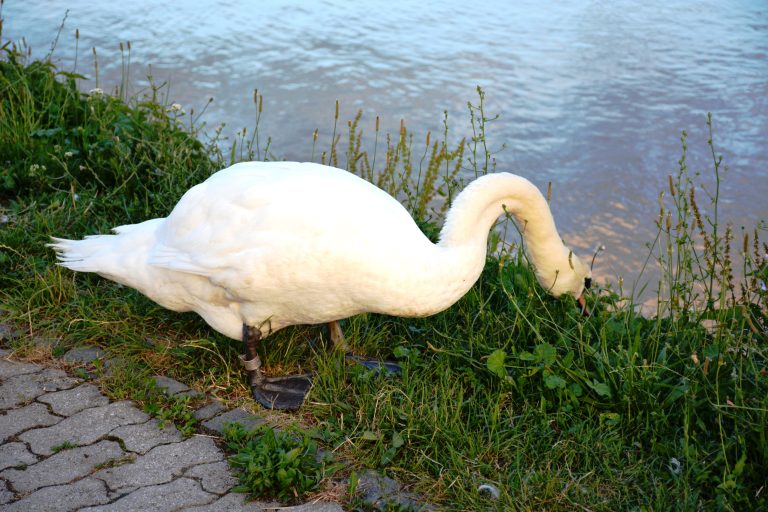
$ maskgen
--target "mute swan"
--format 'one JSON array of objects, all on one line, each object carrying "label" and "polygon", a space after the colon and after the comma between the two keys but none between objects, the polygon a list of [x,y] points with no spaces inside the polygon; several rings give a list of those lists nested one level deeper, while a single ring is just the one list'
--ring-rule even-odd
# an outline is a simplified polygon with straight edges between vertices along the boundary
[{"label": "mute swan", "polygon": [[582,292],[591,282],[591,270],[562,243],[547,203],[539,190],[526,179],[509,173],[488,174],[472,182],[456,197],[436,244],[430,243],[398,201],[370,183],[346,171],[312,163],[274,162],[245,162],[220,171],[185,193],[168,217],[114,228],[114,235],[94,235],[78,241],[52,238],[60,264],[75,271],[92,272],[136,289],[164,307],[176,311],[195,311],[214,329],[231,338],[242,339],[247,347],[244,361],[255,398],[267,407],[297,408],[312,383],[304,376],[265,379],[255,348],[257,341],[287,325],[329,323],[335,344],[344,344],[337,320],[367,311],[411,318],[432,315],[453,305],[477,281],[485,263],[488,231],[505,209],[515,217],[539,283],[554,296],[571,294],[584,306]]}]

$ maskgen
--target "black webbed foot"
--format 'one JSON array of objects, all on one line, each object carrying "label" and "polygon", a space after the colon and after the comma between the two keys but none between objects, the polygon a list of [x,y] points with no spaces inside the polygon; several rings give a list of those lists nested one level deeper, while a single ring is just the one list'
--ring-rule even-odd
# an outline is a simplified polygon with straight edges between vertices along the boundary
[{"label": "black webbed foot", "polygon": [[303,403],[305,397],[311,387],[312,382],[308,375],[290,375],[282,377],[262,377],[261,382],[251,382],[251,388],[254,399],[266,408],[272,409],[291,410],[298,409]]},{"label": "black webbed foot", "polygon": [[261,362],[256,350],[256,345],[262,336],[259,329],[243,324],[243,340],[245,347],[245,355],[241,357],[241,361],[248,374],[248,382],[251,388],[254,399],[266,408],[292,410],[300,407],[312,384],[310,377],[306,375],[298,375],[279,377],[265,377],[261,370]]}]

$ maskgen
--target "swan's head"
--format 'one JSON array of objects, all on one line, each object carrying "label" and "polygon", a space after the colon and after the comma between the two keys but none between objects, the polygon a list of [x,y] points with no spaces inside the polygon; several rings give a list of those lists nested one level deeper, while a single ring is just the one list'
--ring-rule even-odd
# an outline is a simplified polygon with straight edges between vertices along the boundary
[{"label": "swan's head", "polygon": [[543,266],[536,268],[536,275],[539,283],[555,297],[559,297],[563,295],[570,295],[577,299],[583,308],[584,304],[583,294],[585,289],[588,289],[591,285],[592,273],[589,265],[585,264],[580,258],[570,251],[566,249],[567,253],[561,258],[559,263],[548,268]]}]

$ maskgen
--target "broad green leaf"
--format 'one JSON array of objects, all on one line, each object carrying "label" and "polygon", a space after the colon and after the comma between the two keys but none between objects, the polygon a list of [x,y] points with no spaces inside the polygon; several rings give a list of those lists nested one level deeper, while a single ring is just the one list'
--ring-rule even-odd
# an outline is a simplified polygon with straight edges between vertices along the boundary
[{"label": "broad green leaf", "polygon": [[561,389],[565,387],[566,383],[564,379],[557,375],[554,374],[544,375],[545,386],[550,389],[554,389],[559,388]]},{"label": "broad green leaf", "polygon": [[592,381],[587,381],[587,384],[599,395],[605,397],[611,397],[611,391],[609,386],[605,383],[593,379]]},{"label": "broad green leaf", "polygon": [[488,369],[499,377],[503,378],[507,377],[506,369],[504,365],[506,357],[506,353],[503,349],[498,349],[491,353],[486,363]]},{"label": "broad green leaf", "polygon": [[537,360],[542,363],[546,365],[553,365],[556,359],[557,352],[555,347],[548,343],[543,343],[535,346],[534,351],[534,355]]},{"label": "broad green leaf", "polygon": [[537,359],[534,355],[529,352],[525,351],[518,353],[518,358],[524,361],[536,361]]}]

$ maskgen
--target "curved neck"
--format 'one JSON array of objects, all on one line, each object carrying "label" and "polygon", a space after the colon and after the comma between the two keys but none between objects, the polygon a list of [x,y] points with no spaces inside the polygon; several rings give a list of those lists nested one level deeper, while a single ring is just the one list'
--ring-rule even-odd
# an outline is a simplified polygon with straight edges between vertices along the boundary
[{"label": "curved neck", "polygon": [[558,274],[562,274],[569,266],[570,251],[562,242],[557,230],[547,202],[539,190],[525,178],[507,173],[498,173],[484,176],[471,183],[458,195],[446,217],[446,221],[441,231],[439,245],[446,248],[457,248],[469,245],[477,247],[482,246],[482,251],[474,251],[485,259],[488,233],[495,222],[506,211],[512,215],[524,239],[527,253],[535,269],[540,282],[545,288],[552,289]]}]

